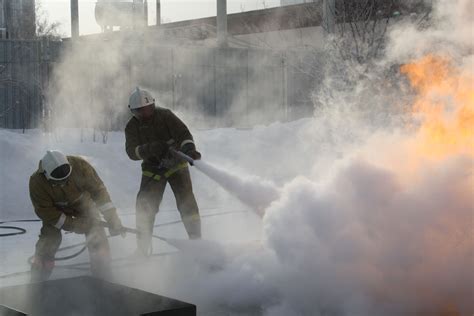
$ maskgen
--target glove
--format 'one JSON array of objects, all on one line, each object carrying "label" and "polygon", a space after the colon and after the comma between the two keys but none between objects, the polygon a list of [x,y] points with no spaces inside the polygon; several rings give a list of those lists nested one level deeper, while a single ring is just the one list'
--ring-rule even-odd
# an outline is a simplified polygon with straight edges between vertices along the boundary
[{"label": "glove", "polygon": [[76,209],[64,207],[58,207],[62,212],[69,216],[77,216],[78,212],[79,213]]},{"label": "glove", "polygon": [[67,231],[71,231],[78,234],[84,234],[90,229],[91,225],[90,221],[88,218],[80,217],[72,217],[68,216],[63,226],[63,229]]},{"label": "glove", "polygon": [[140,156],[144,159],[147,159],[153,156],[160,157],[162,157],[168,150],[168,146],[165,142],[161,141],[155,141],[139,146],[138,147],[138,152]]},{"label": "glove", "polygon": [[113,208],[103,213],[105,219],[108,225],[109,234],[112,236],[116,236],[120,234],[123,237],[125,237],[126,233],[123,227],[120,219],[118,216],[115,208]]},{"label": "glove", "polygon": [[181,148],[181,150],[182,152],[194,160],[200,160],[201,158],[201,154],[197,151],[194,143],[190,142],[186,144]]},{"label": "glove", "polygon": [[200,160],[201,158],[201,153],[195,150],[192,150],[186,153],[186,155],[187,155],[193,159],[194,160]]},{"label": "glove", "polygon": [[149,151],[151,155],[158,157],[159,157],[166,153],[169,147],[167,143],[162,141],[154,141],[150,143],[149,142],[148,147]]}]

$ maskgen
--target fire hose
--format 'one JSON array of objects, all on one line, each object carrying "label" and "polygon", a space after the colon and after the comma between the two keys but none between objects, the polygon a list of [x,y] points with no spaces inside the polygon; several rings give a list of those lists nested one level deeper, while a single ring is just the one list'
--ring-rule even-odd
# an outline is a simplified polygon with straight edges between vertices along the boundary
[{"label": "fire hose", "polygon": [[[140,234],[140,231],[136,229],[123,226],[122,227],[122,231],[128,233],[132,233],[136,235]],[[169,243],[168,239],[165,238],[161,236],[152,234],[152,237],[163,241]],[[109,224],[103,221],[101,221],[100,224],[101,226],[109,228]]]},{"label": "fire hose", "polygon": [[[79,255],[84,252],[87,247],[87,242],[77,244],[66,247],[61,248],[60,250],[64,250],[72,248],[79,246],[84,245],[79,251],[71,255],[63,257],[55,257],[54,260],[59,261],[71,259]],[[0,279],[30,273],[30,271],[26,271],[20,272],[0,276]],[[139,230],[127,227],[122,227],[122,230],[129,233],[138,234]],[[152,237],[167,242],[172,245],[166,238],[156,235],[152,235]],[[98,223],[104,227],[109,227],[108,223],[102,221]],[[31,266],[34,256],[30,256],[27,261]],[[35,221],[39,220],[18,220],[21,221],[26,222]],[[24,232],[21,233],[27,232],[26,230],[21,228]],[[70,266],[80,265],[82,264],[76,264]],[[20,229],[16,227],[14,228]],[[0,222],[3,223],[5,222]],[[15,233],[18,234],[20,233]],[[169,253],[164,253],[167,254]]]},{"label": "fire hose", "polygon": [[[4,233],[0,234],[0,237],[4,237],[18,235],[24,234],[26,233],[26,229],[20,227],[14,226],[0,226],[0,230],[1,229],[15,230],[17,232]],[[0,224],[10,223],[23,222],[37,222],[41,221],[39,219],[37,220],[35,219],[31,220],[25,219],[27,220],[17,220],[5,221],[1,221]]]},{"label": "fire hose", "polygon": [[[63,257],[55,258],[55,261],[61,261],[70,259],[76,257],[84,251],[87,247],[85,242],[60,248],[58,251],[62,251],[80,246],[84,246],[81,250],[71,255]],[[202,217],[211,217],[228,214],[235,213],[246,213],[246,211],[228,211],[228,212],[208,214],[206,215],[202,215]],[[0,275],[0,279],[2,279],[30,273],[30,271],[24,271],[20,272],[17,272],[4,275]],[[42,220],[30,219],[23,220],[19,220],[5,221],[0,222],[0,224],[6,223],[19,222],[39,222]],[[83,262],[81,263],[75,263],[70,265],[66,265],[58,266],[56,267],[69,268],[75,268],[88,263],[87,262]],[[182,221],[173,221],[155,225],[154,227],[164,226],[169,225],[176,224]],[[158,256],[169,255],[177,252],[167,252],[163,253],[152,254],[149,256]],[[126,231],[132,233],[136,234],[138,230],[130,228],[126,228]],[[158,238],[162,240],[166,240],[166,238],[159,236],[155,235],[154,238]],[[32,257],[28,258],[28,263],[31,264]],[[15,229],[20,229],[26,231],[25,229],[19,227],[15,227]],[[105,221],[102,225],[106,226]],[[124,260],[122,259],[116,259],[119,260]],[[23,234],[24,232],[20,233]]]},{"label": "fire hose", "polygon": [[[61,251],[77,247],[82,245],[83,247],[78,251],[68,256],[62,257],[56,257],[55,256],[54,261],[62,261],[71,259],[78,256],[83,252],[84,252],[87,247],[87,242],[82,242],[84,243],[81,243],[62,248],[60,249]],[[122,231],[127,233],[140,234],[139,230],[133,228],[125,227],[122,226]],[[152,237],[163,241],[166,242],[171,245],[169,241],[165,238],[164,237],[152,234]],[[99,221],[99,225],[103,227],[109,228],[109,224],[104,221]],[[34,255],[28,258],[28,263],[31,264],[34,257]],[[112,236],[107,236],[110,237]]]},{"label": "fire hose", "polygon": [[0,237],[4,237],[9,236],[18,235],[26,233],[26,230],[22,228],[14,226],[1,226],[0,229],[3,229],[16,230],[16,232],[4,233],[0,234]]},{"label": "fire hose", "polygon": [[[54,261],[64,261],[76,257],[86,250],[87,246],[86,242],[76,244],[60,248],[58,251],[62,251],[78,247],[83,246],[79,251],[70,255],[62,257],[56,257]],[[18,230],[18,232],[10,233],[0,234],[0,237],[3,237],[24,234],[28,231],[23,228],[15,226],[0,226],[0,229],[4,228],[9,229]],[[200,216],[203,217],[212,217],[224,215],[228,214],[241,213],[246,213],[246,211],[235,210],[225,212],[213,213]],[[0,224],[8,223],[25,222],[39,222],[42,220],[36,219],[21,219],[19,220],[1,221]],[[176,224],[182,222],[181,220],[178,220],[154,225],[154,227],[158,227]],[[28,273],[29,271],[25,272],[21,272],[5,275],[0,276],[0,279],[21,274]],[[126,232],[136,234],[138,231],[135,229],[126,227]],[[166,238],[159,236],[155,235],[154,237],[166,242]],[[27,259],[30,264],[33,256]],[[106,222],[103,222],[102,226],[106,226]],[[151,254],[154,255],[160,255],[158,254]]]},{"label": "fire hose", "polygon": [[194,159],[193,159],[187,155],[180,151],[178,151],[172,148],[170,148],[171,153],[182,159],[186,161],[192,166],[194,165]]}]

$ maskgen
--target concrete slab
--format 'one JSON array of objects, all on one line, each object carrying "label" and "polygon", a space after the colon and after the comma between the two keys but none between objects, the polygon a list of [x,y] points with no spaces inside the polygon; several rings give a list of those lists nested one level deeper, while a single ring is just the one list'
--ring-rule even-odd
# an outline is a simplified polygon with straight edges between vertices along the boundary
[{"label": "concrete slab", "polygon": [[188,303],[125,286],[108,282],[87,276],[73,278],[54,280],[38,283],[0,288],[0,306],[0,315],[10,315],[6,312],[14,312],[11,315],[28,315],[55,316],[82,315],[87,316],[120,315],[175,316],[196,316],[196,306]]}]

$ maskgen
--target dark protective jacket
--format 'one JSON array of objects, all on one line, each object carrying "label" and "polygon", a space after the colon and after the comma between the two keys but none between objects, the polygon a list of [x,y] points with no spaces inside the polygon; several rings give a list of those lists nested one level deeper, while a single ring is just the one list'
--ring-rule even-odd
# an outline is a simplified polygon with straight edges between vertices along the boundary
[{"label": "dark protective jacket", "polygon": [[[129,120],[125,128],[126,144],[126,151],[131,160],[142,160],[142,158],[139,153],[138,147],[156,141],[166,142],[170,146],[179,150],[185,145],[189,143],[194,143],[192,135],[186,125],[173,113],[168,109],[156,107],[154,113],[153,118],[148,122],[141,121],[134,117]],[[159,157],[154,156],[143,159],[142,168],[144,170],[156,171],[157,168],[172,169],[183,162],[173,157],[166,151]]]},{"label": "dark protective jacket", "polygon": [[100,211],[103,214],[107,214],[107,217],[116,216],[116,211],[105,186],[94,169],[87,161],[80,157],[76,156],[66,156],[72,168],[71,174],[63,185],[54,185],[47,180],[43,172],[40,161],[38,170],[31,175],[29,185],[30,196],[35,212],[44,224],[54,226],[59,229],[71,230],[72,224],[72,217],[84,217],[91,216],[91,209]]}]

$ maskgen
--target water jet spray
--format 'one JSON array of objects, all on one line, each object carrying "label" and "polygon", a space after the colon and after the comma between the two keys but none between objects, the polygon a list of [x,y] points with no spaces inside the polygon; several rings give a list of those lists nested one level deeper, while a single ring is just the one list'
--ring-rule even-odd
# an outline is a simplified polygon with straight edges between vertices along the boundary
[{"label": "water jet spray", "polygon": [[243,178],[213,166],[201,160],[195,160],[182,152],[171,149],[172,153],[178,157],[186,161],[191,165],[196,167],[197,169],[216,182],[228,192],[237,198],[246,205],[253,209],[260,218],[264,216],[265,209],[274,201],[279,198],[279,191],[274,184],[268,181],[265,181],[256,177]]}]

